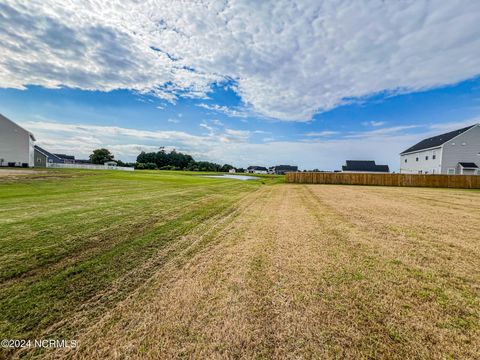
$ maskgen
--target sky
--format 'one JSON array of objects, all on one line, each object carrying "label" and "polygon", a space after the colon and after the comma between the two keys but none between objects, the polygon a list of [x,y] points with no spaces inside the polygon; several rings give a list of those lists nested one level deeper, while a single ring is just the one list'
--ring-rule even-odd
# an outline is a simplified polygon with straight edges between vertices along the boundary
[{"label": "sky", "polygon": [[134,161],[140,151],[158,151],[159,147],[190,153],[194,158],[239,166],[292,164],[304,169],[336,170],[348,159],[374,160],[398,171],[400,152],[423,138],[480,122],[480,2],[475,0],[443,1],[439,0],[389,1],[376,0],[296,1],[112,1],[76,0],[62,1],[42,0],[20,1],[0,0],[0,112],[32,132],[40,145],[50,151],[73,154],[78,158],[87,158],[94,148],[108,147],[119,160]]}]

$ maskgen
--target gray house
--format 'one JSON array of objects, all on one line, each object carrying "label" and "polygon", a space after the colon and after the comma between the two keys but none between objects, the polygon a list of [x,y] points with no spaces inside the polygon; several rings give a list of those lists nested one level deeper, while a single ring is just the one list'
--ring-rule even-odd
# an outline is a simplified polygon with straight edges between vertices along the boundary
[{"label": "gray house", "polygon": [[480,165],[480,124],[476,124],[464,128],[432,137],[423,140],[402,152],[400,155],[401,160],[400,169],[400,173],[413,174],[459,174],[480,175],[479,167]]},{"label": "gray house", "polygon": [[23,128],[4,116],[0,114],[0,166],[9,166],[32,167],[34,166],[34,146],[35,138],[33,134]]},{"label": "gray house", "polygon": [[58,156],[54,154],[53,154],[48,151],[37,145],[35,145],[34,148],[35,152],[34,153],[35,165],[33,166],[38,167],[46,167],[48,162],[49,163],[64,163],[64,160]]}]

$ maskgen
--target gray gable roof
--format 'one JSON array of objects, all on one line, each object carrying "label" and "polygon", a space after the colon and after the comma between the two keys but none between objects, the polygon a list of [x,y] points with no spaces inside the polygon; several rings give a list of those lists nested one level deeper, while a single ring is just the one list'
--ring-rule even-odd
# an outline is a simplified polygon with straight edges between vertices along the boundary
[{"label": "gray gable roof", "polygon": [[419,151],[430,148],[438,147],[475,126],[476,124],[464,128],[446,133],[425,139],[421,141],[413,146],[407,149],[400,154],[402,154]]},{"label": "gray gable roof", "polygon": [[48,151],[37,145],[34,145],[35,150],[39,151],[41,153],[49,158],[55,162],[59,163],[63,163],[63,159],[62,159],[56,155],[51,153]]}]

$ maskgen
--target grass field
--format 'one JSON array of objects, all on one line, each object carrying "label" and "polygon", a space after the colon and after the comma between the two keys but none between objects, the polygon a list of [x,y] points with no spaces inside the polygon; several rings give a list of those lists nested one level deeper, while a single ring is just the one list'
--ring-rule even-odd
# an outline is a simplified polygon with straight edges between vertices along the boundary
[{"label": "grass field", "polygon": [[480,191],[473,190],[282,184],[280,178],[263,178],[257,182],[203,178],[186,173],[154,172],[52,171],[0,178],[0,338],[27,339],[50,338],[78,339],[79,348],[50,351],[0,351],[0,356],[33,356],[63,358],[316,358],[480,358]]}]

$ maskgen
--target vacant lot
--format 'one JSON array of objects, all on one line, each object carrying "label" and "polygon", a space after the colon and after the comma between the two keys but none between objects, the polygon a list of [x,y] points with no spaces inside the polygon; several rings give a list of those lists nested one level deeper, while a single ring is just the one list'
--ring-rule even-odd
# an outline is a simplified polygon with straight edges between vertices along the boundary
[{"label": "vacant lot", "polygon": [[0,277],[0,332],[2,338],[59,338],[79,340],[79,348],[27,354],[47,357],[116,358],[330,358],[480,358],[480,191],[466,190],[274,184],[274,180],[248,182],[201,178],[188,175],[156,172],[114,173],[63,173],[59,176],[0,183]]}]

